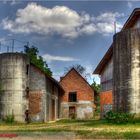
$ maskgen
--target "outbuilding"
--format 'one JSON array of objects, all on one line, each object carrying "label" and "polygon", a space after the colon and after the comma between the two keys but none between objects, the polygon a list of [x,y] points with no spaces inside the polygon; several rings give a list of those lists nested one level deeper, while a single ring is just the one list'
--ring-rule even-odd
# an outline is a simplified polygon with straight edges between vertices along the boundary
[{"label": "outbuilding", "polygon": [[61,110],[61,117],[64,118],[73,118],[84,119],[88,119],[93,118],[94,110],[94,92],[92,88],[86,80],[86,79],[82,77],[76,69],[72,68],[65,76],[61,78],[60,83],[63,88],[65,92],[63,96],[62,95]]}]

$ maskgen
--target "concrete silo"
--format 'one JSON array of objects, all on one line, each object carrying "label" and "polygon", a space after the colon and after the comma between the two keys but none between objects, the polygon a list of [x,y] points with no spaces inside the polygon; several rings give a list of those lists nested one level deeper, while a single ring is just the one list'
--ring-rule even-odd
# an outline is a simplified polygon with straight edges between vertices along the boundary
[{"label": "concrete silo", "polygon": [[138,29],[127,29],[129,30],[122,31],[114,36],[113,51],[113,68],[114,66],[113,79],[114,77],[113,81],[114,87],[113,85],[114,105],[114,109],[117,111],[121,111],[135,113],[139,114],[140,112],[140,30]]},{"label": "concrete silo", "polygon": [[25,120],[25,111],[28,107],[28,105],[26,97],[26,90],[28,86],[28,71],[29,61],[28,57],[24,54],[20,53],[2,53],[4,54],[0,54],[0,116],[2,119],[7,115],[9,115],[14,114],[16,122],[17,121],[24,122]]}]

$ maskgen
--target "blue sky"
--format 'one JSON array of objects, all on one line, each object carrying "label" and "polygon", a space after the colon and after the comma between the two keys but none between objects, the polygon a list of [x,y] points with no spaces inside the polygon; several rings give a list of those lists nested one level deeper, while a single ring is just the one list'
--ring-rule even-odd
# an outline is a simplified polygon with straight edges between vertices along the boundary
[{"label": "blue sky", "polygon": [[88,78],[89,83],[93,83],[92,82],[94,78],[99,84],[99,77],[91,74],[104,55],[107,50],[110,46],[112,42],[112,38],[114,33],[114,21],[116,24],[116,29],[118,33],[122,26],[129,16],[134,8],[140,7],[140,2],[136,1],[84,1],[19,1],[0,1],[0,40],[2,44],[2,47],[1,51],[6,50],[6,46],[11,46],[12,41],[7,39],[15,39],[21,41],[15,43],[15,50],[23,49],[23,43],[29,41],[31,45],[38,47],[40,51],[40,55],[42,55],[47,62],[50,68],[52,69],[54,77],[59,81],[59,77],[63,75],[65,67],[68,67],[75,64],[80,64],[86,68],[91,78]]}]

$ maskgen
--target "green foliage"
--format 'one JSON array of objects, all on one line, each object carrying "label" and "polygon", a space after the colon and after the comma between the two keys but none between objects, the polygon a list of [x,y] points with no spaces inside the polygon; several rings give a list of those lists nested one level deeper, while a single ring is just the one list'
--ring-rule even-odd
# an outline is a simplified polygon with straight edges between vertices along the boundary
[{"label": "green foliage", "polygon": [[10,114],[6,116],[4,120],[5,122],[10,124],[15,122],[15,118],[13,112],[10,116]]},{"label": "green foliage", "polygon": [[99,83],[98,85],[93,79],[93,84],[92,82],[91,86],[95,92],[94,95],[94,99],[96,100],[94,100],[96,107],[95,114],[98,116],[100,112],[100,96],[99,95],[101,91],[101,87]]},{"label": "green foliage", "polygon": [[126,113],[122,112],[116,112],[110,111],[106,113],[105,118],[108,122],[119,124],[127,123],[132,122],[134,122],[134,118],[135,114]]},{"label": "green foliage", "polygon": [[38,67],[39,68],[43,71],[50,76],[52,76],[52,72],[50,68],[49,68],[47,63],[45,62],[47,61],[44,61],[42,56],[39,56],[39,52],[38,48],[34,47],[35,46],[30,47],[26,45],[24,47],[24,52],[29,56],[31,63]]},{"label": "green foliage", "polygon": [[96,83],[93,79],[93,84],[92,82],[91,86],[95,91],[98,95],[99,95],[99,94],[101,91],[101,85]]}]

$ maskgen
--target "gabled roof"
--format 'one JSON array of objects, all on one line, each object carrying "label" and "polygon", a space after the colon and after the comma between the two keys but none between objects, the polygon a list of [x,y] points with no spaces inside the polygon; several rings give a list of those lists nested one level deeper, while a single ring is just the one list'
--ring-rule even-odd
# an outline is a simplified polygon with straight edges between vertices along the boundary
[{"label": "gabled roof", "polygon": [[107,63],[108,65],[108,63],[111,58],[113,54],[113,46],[111,46],[106,53],[96,68],[93,73],[94,74],[101,74],[102,71],[106,65]]},{"label": "gabled roof", "polygon": [[137,20],[140,16],[140,8],[135,8],[132,12],[131,14],[125,23],[122,29],[123,30],[128,29],[132,27],[133,27],[133,26],[136,22]]},{"label": "gabled roof", "polygon": [[[101,74],[102,71],[111,58],[113,54],[113,44],[112,44],[104,56],[100,62],[97,66],[93,73],[94,74]],[[131,14],[128,19],[125,23],[122,29],[120,30],[122,31],[130,28],[133,27],[133,26],[137,20],[140,16],[140,8],[135,8]]]},{"label": "gabled roof", "polygon": [[94,90],[84,77],[74,68],[74,67],[70,69],[65,75],[66,76],[63,76],[60,80],[60,84],[62,80],[63,81],[64,78],[68,75],[69,75],[70,72],[74,70],[84,81],[88,84],[90,88],[94,91]]}]

